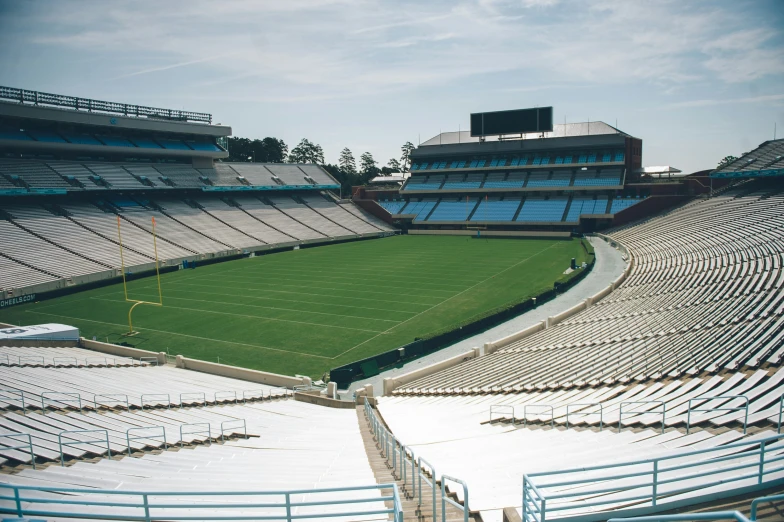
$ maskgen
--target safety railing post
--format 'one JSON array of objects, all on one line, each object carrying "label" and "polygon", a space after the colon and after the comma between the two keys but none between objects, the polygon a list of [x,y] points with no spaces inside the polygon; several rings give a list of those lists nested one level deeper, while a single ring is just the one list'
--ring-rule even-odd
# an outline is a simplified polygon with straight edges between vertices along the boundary
[{"label": "safety railing post", "polygon": [[[436,506],[436,476],[437,476],[435,468],[423,458],[419,456],[418,461],[418,506],[422,507],[422,481],[423,477],[426,483],[432,487],[432,515],[434,521],[437,515]],[[424,463],[431,470],[432,482],[425,477],[422,465]]]},{"label": "safety railing post", "polygon": [[[22,407],[24,416],[26,414],[26,403],[25,398],[24,391],[11,388],[0,388],[0,398],[5,402],[21,402]],[[14,398],[14,396],[18,396],[20,398]]]},{"label": "safety railing post", "polygon": [[[691,416],[691,412],[719,412],[717,411],[734,412],[744,410],[745,412],[743,435],[746,435],[747,431],[749,403],[749,400],[747,396],[743,395],[718,395],[720,396],[701,397],[690,399],[688,402],[687,421],[687,435],[690,434]],[[702,401],[706,402],[714,400],[725,400],[730,401],[733,399],[743,399],[745,403],[743,407],[731,407],[723,408],[719,407],[715,408],[698,409],[693,407],[691,403],[698,401]]]},{"label": "safety railing post", "polygon": [[759,469],[758,474],[758,484],[763,483],[764,469],[765,451],[766,441],[762,440],[760,443]]},{"label": "safety railing post", "polygon": [[549,410],[551,417],[551,428],[554,428],[554,406],[547,404],[528,404],[524,406],[524,427],[527,427],[527,414],[528,408],[544,408],[545,411]]},{"label": "safety railing post", "polygon": [[145,522],[151,522],[150,512],[149,507],[148,495],[146,494],[142,495],[143,499],[143,503],[145,515],[144,516]]},{"label": "safety railing post", "polygon": [[[463,510],[463,514],[464,522],[468,522],[469,516],[469,493],[467,484],[463,481],[454,477],[442,474],[441,479],[441,495],[442,517],[442,522],[446,522],[446,504],[448,503],[458,508]],[[446,483],[448,479],[463,486],[463,503],[461,506],[459,503],[447,498],[446,489]]]},{"label": "safety railing post", "polygon": [[[572,407],[583,406],[583,407],[590,406],[599,406],[600,427],[600,431],[604,430],[603,429],[603,407],[602,403],[596,402],[591,403],[574,403],[566,405],[566,428],[569,429],[569,421],[570,411]],[[588,413],[582,412],[583,415],[591,415],[597,413]]]},{"label": "safety railing post", "polygon": [[21,505],[20,493],[18,488],[14,487],[14,495],[17,512],[17,516],[20,518],[23,518],[23,513]]},{"label": "safety railing post", "polygon": [[652,506],[656,506],[657,502],[658,488],[658,460],[654,460],[653,463],[652,486]]},{"label": "safety railing post", "polygon": [[286,505],[286,517],[287,522],[291,522],[292,521],[291,512],[291,508],[290,493],[287,492],[285,495]]},{"label": "safety railing post", "polygon": [[[199,434],[207,434],[208,436],[207,440],[211,446],[212,441],[211,432],[211,425],[208,423],[191,423],[189,424],[180,424],[180,442],[181,448],[184,447],[184,435],[186,434],[190,435]],[[185,432],[184,433],[183,428],[187,426],[206,426],[206,430],[197,430]]]},{"label": "safety railing post", "polygon": [[778,416],[777,433],[781,434],[782,418],[782,413],[784,413],[784,394],[782,394],[782,395],[779,402],[779,412]]}]

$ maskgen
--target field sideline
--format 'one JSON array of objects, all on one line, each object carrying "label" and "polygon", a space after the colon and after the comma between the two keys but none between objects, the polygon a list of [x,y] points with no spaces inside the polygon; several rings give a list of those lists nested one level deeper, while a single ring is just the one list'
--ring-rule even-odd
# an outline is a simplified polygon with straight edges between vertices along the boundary
[{"label": "field sideline", "polygon": [[[283,252],[162,274],[164,308],[141,305],[134,310],[134,328],[141,334],[130,338],[120,337],[127,329],[128,304],[124,300],[122,285],[113,285],[41,302],[9,308],[0,312],[0,321],[21,325],[59,322],[79,327],[83,336],[116,342],[126,341],[140,348],[285,374],[306,374],[318,379],[329,369],[388,350],[467,322],[499,307],[513,304],[547,289],[562,275],[572,257],[585,261],[585,254],[579,240],[483,239],[449,236],[412,236],[408,235]],[[157,300],[157,285],[154,277],[129,282],[130,299]]]}]

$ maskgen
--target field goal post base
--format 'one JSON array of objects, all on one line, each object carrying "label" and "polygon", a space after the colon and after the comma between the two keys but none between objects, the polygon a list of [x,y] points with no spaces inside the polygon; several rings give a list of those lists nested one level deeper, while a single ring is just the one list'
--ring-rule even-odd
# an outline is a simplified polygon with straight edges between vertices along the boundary
[{"label": "field goal post base", "polygon": [[126,273],[124,262],[123,245],[121,231],[121,220],[119,214],[117,217],[118,239],[124,293],[126,302],[133,303],[128,313],[128,320],[129,328],[128,332],[122,334],[123,337],[129,337],[137,335],[139,332],[133,330],[132,321],[132,312],[138,305],[143,304],[158,306],[163,306],[159,266],[159,261],[157,247],[156,223],[154,217],[151,218],[154,255],[154,260],[158,290],[158,302],[145,301],[129,299],[127,286]]}]

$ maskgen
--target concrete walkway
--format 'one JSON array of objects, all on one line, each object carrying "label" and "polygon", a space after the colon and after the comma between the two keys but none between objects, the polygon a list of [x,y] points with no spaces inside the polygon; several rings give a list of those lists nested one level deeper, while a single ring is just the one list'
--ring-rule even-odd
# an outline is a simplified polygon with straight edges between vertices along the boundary
[{"label": "concrete walkway", "polygon": [[611,284],[625,269],[626,263],[620,252],[598,237],[590,237],[589,239],[595,250],[596,260],[594,268],[588,276],[566,292],[541,306],[488,330],[428,355],[407,363],[400,367],[387,370],[374,377],[353,382],[350,389],[354,390],[367,384],[373,384],[374,395],[381,395],[383,391],[383,379],[412,371],[435,363],[470,350],[474,347],[482,347],[485,343],[497,340],[519,331],[580,303],[585,299],[594,295]]}]

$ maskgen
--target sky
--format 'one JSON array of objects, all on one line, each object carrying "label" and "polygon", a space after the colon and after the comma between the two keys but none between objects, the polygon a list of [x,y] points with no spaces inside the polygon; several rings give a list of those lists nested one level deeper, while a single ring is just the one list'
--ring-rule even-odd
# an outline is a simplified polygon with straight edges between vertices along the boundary
[{"label": "sky", "polygon": [[415,0],[219,0],[0,0],[0,85],[111,101],[212,113],[214,122],[232,126],[234,136],[282,138],[292,149],[303,137],[323,146],[327,162],[334,163],[345,146],[356,156],[369,151],[383,165],[400,155],[400,146],[408,140],[416,144],[442,132],[469,128],[469,113],[553,105],[555,123],[601,120],[643,140],[643,165],[671,165],[689,172],[713,167],[726,155],[738,155],[775,136],[784,137],[784,0]]}]

